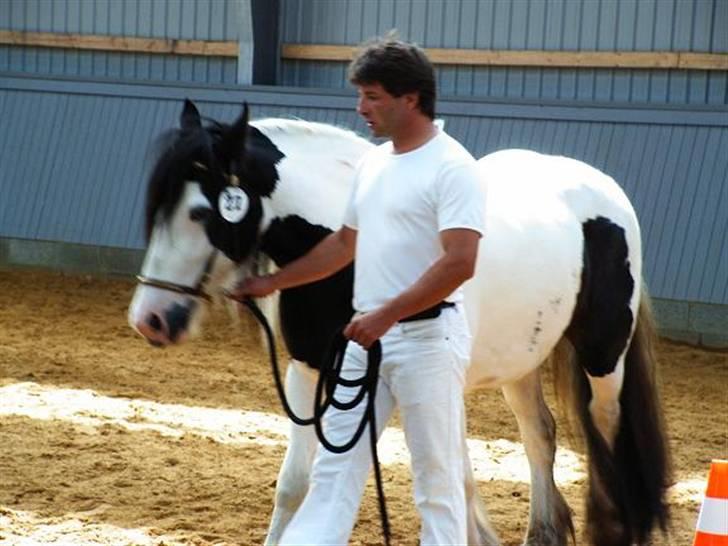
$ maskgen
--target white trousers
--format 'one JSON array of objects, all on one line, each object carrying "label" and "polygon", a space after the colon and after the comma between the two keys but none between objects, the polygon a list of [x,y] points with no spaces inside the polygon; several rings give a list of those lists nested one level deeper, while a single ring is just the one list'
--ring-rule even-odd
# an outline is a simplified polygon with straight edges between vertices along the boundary
[{"label": "white trousers", "polygon": [[[395,406],[399,406],[406,441],[411,454],[415,503],[422,520],[420,545],[460,545],[466,543],[466,513],[464,483],[465,418],[463,396],[465,373],[469,361],[470,338],[462,306],[444,309],[438,318],[397,324],[382,338],[382,362],[376,398],[377,428],[380,435]],[[346,545],[352,531],[371,464],[368,430],[350,452],[335,455],[319,445],[312,470],[309,489],[303,502],[283,534],[281,545]],[[357,408],[344,412],[330,408],[324,418],[324,428],[328,438],[336,445],[350,440],[366,406],[363,401]],[[351,379],[362,376],[367,366],[366,352],[355,343],[349,343],[343,365],[342,376]],[[337,387],[336,398],[343,401],[352,399],[358,389]]]}]

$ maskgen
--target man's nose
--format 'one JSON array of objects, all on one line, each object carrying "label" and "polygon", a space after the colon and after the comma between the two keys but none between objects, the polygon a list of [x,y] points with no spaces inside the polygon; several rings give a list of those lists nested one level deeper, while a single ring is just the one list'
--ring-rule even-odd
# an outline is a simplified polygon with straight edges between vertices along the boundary
[{"label": "man's nose", "polygon": [[365,101],[362,99],[357,100],[357,105],[356,109],[359,115],[364,115],[366,111],[367,110]]}]

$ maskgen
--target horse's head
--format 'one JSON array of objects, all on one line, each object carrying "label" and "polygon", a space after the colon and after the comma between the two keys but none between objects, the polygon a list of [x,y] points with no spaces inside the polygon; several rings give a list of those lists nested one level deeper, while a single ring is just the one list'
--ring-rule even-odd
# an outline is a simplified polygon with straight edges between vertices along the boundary
[{"label": "horse's head", "polygon": [[149,179],[146,204],[146,231],[148,246],[137,288],[129,310],[129,323],[152,344],[162,346],[182,342],[198,322],[203,304],[211,290],[229,286],[235,281],[235,272],[249,264],[256,248],[263,218],[263,199],[273,192],[277,178],[276,163],[283,156],[260,132],[248,125],[248,109],[246,105],[240,118],[230,125],[214,122],[204,127],[197,109],[189,99],[182,110],[179,129],[171,131],[162,139],[160,155]]}]

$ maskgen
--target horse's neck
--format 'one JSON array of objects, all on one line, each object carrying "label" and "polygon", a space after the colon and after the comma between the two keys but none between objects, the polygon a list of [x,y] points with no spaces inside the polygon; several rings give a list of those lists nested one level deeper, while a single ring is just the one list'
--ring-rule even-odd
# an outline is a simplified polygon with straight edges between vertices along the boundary
[{"label": "horse's neck", "polygon": [[311,223],[335,230],[341,225],[342,217],[353,183],[355,169],[360,157],[374,145],[351,132],[322,124],[285,120],[264,120],[258,127],[279,149],[285,156],[277,165],[279,180],[273,193],[266,201],[266,217],[263,221],[267,227],[276,218],[281,219],[297,216]]}]

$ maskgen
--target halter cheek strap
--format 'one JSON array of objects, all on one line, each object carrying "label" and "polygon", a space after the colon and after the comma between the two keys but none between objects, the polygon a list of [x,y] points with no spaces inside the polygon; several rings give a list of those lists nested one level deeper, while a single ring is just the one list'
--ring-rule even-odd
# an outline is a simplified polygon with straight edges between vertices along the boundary
[{"label": "halter cheek strap", "polygon": [[206,262],[202,272],[196,284],[192,287],[168,281],[153,278],[142,275],[137,275],[136,278],[140,284],[172,292],[200,298],[210,302],[212,298],[205,290],[205,285],[209,279],[213,264],[219,251],[214,250]]}]

